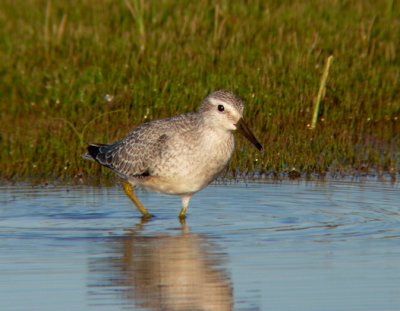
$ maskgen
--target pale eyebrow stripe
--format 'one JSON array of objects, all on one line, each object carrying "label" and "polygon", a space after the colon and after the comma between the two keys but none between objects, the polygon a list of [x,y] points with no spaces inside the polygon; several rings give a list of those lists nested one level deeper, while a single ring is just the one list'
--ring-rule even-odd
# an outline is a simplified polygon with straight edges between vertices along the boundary
[{"label": "pale eyebrow stripe", "polygon": [[218,99],[210,98],[209,100],[212,104],[216,106],[220,104],[223,105],[224,105],[227,103]]}]

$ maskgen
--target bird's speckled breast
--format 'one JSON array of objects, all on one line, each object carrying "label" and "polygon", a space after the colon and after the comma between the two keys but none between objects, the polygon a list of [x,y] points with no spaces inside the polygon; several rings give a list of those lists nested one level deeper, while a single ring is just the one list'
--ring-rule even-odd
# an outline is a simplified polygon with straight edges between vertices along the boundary
[{"label": "bird's speckled breast", "polygon": [[[196,192],[204,188],[218,176],[228,163],[231,157],[234,147],[234,138],[231,132],[222,130],[217,132],[212,129],[202,128],[195,136],[193,132],[184,133],[173,137],[168,143],[168,148],[164,150],[160,156],[160,161],[152,168],[153,176],[143,181],[142,186],[147,187],[153,190],[171,194],[183,194]],[[191,143],[188,143],[189,138]]]}]

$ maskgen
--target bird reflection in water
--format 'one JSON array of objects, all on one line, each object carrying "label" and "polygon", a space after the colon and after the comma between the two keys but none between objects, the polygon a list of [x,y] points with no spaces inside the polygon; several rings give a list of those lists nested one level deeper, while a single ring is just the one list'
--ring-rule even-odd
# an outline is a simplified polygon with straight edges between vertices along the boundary
[{"label": "bird reflection in water", "polygon": [[172,235],[145,235],[142,231],[143,223],[123,237],[115,238],[107,241],[107,250],[101,252],[107,257],[97,256],[88,263],[92,275],[89,286],[92,298],[97,304],[112,293],[115,299],[124,300],[115,303],[134,306],[147,310],[217,310],[221,311],[233,309],[233,298],[231,282],[227,273],[222,267],[226,255],[215,252],[215,245],[211,244],[205,237],[191,233],[184,223],[178,234]]}]

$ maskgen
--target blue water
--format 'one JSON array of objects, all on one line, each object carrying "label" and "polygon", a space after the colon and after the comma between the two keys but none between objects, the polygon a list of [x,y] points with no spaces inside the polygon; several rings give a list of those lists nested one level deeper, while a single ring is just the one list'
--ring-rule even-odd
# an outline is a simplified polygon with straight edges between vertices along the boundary
[{"label": "blue water", "polygon": [[149,211],[158,217],[144,224],[135,209],[119,187],[6,185],[0,187],[0,310],[228,310],[333,310],[400,310],[400,185],[377,181],[355,182],[270,182],[263,183],[230,183],[211,186],[194,196],[189,209],[186,224],[180,224],[177,218],[180,208],[180,198],[139,191],[138,196]]}]

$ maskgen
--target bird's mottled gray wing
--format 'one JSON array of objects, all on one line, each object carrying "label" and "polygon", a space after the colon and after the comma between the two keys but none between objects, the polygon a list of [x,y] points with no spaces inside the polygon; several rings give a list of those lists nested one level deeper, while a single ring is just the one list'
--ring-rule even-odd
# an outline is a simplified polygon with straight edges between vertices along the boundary
[{"label": "bird's mottled gray wing", "polygon": [[186,114],[174,118],[155,121],[143,124],[134,130],[124,139],[113,144],[98,146],[98,153],[93,157],[96,161],[112,170],[120,176],[124,178],[137,177],[144,177],[152,175],[152,164],[157,163],[167,145],[167,141],[175,135],[179,135],[192,128],[197,121],[198,123],[198,118],[196,114]]},{"label": "bird's mottled gray wing", "polygon": [[160,156],[163,143],[167,140],[167,135],[157,130],[159,128],[154,123],[149,126],[142,126],[131,133],[128,137],[123,140],[114,152],[112,158],[112,165],[118,172],[128,177],[143,176],[151,175],[150,167],[150,163],[157,160],[155,159]]}]

